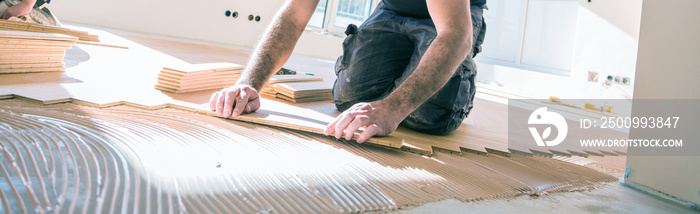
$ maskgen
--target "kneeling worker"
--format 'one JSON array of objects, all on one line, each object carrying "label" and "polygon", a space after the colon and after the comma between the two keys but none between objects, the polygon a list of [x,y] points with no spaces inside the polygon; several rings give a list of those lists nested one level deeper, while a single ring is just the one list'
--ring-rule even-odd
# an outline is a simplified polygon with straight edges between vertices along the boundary
[{"label": "kneeling worker", "polygon": [[[476,68],[473,58],[479,51],[485,32],[483,9],[487,0],[404,0],[382,0],[372,14],[357,30],[354,25],[348,26],[347,37],[343,43],[343,55],[339,57],[335,67],[337,77],[333,90],[333,98],[338,110],[343,111],[323,132],[327,135],[333,134],[337,138],[345,137],[348,141],[359,128],[365,129],[356,141],[361,143],[373,136],[387,135],[395,130],[399,124],[418,131],[434,134],[446,134],[456,130],[471,110],[475,91],[474,81]],[[284,65],[318,4],[318,0],[288,0],[272,21],[263,38],[253,53],[245,71],[235,85],[212,94],[209,108],[225,117],[234,116],[255,111],[260,107],[259,92],[270,77]]]}]

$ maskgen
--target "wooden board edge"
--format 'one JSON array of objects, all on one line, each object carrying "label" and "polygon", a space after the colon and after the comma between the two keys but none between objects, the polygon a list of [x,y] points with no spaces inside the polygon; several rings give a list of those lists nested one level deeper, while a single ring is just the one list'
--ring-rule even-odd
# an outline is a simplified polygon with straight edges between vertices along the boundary
[{"label": "wooden board edge", "polygon": [[75,43],[78,44],[89,45],[105,47],[115,48],[122,49],[129,49],[129,47],[116,45],[106,44],[97,42],[87,41],[79,40]]}]

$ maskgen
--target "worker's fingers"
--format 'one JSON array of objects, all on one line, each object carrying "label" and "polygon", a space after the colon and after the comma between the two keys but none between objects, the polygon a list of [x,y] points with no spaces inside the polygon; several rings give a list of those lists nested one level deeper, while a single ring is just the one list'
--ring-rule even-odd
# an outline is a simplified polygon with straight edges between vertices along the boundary
[{"label": "worker's fingers", "polygon": [[228,107],[230,106],[234,106],[235,98],[234,91],[229,91],[224,94],[225,98],[223,110],[223,117],[229,118],[232,114],[232,107]]},{"label": "worker's fingers", "polygon": [[236,95],[232,95],[232,93],[237,93],[237,92],[234,88],[234,90],[225,89],[220,92],[221,93],[218,98],[217,101],[217,106],[216,113],[222,116],[224,116],[224,111],[227,110],[231,111],[230,110],[234,104],[229,102],[230,103],[227,107],[226,103],[227,100],[232,101],[236,101],[230,97],[232,97],[238,96]]},{"label": "worker's fingers", "polygon": [[238,96],[236,98],[236,104],[234,110],[233,108],[233,112],[232,116],[239,116],[240,114],[244,112],[244,111],[247,107],[249,95],[249,93],[247,93],[245,89],[241,90]]},{"label": "worker's fingers", "polygon": [[210,110],[213,112],[217,111],[216,110],[217,103],[218,101],[218,97],[221,93],[220,92],[216,92],[215,94],[214,92],[210,98],[209,105],[210,103]]},{"label": "worker's fingers", "polygon": [[343,117],[346,114],[342,113],[334,120],[329,124],[328,124],[324,130],[324,134],[328,136],[334,133],[335,127],[338,122],[342,116]]},{"label": "worker's fingers", "polygon": [[363,114],[368,112],[370,106],[364,103],[357,103],[348,109],[336,118],[333,122],[326,126],[323,132],[326,136],[335,133],[335,137],[339,139],[342,135],[344,130],[357,114]]},{"label": "worker's fingers", "polygon": [[4,13],[3,11],[1,15],[0,13],[0,19],[9,19],[10,17],[9,13],[6,11],[4,11]]},{"label": "worker's fingers", "polygon": [[249,94],[248,99],[248,105],[246,106],[245,113],[248,113],[253,112],[260,108],[261,105],[259,97],[259,93],[254,88],[250,87],[244,87],[244,90]]},{"label": "worker's fingers", "polygon": [[224,104],[225,100],[225,92],[222,91],[217,97],[216,112],[218,115],[222,115],[223,113]]},{"label": "worker's fingers", "polygon": [[249,96],[249,100],[247,105],[246,106],[245,113],[250,113],[255,111],[260,108],[261,105],[259,97],[255,97],[254,99],[251,99]]},{"label": "worker's fingers", "polygon": [[341,115],[338,117],[332,122],[325,127],[324,131],[324,135],[329,136],[329,135],[333,134],[333,130],[335,129],[335,125],[337,122],[340,116],[343,116]]},{"label": "worker's fingers", "polygon": [[350,112],[346,111],[341,117],[335,125],[335,137],[338,139],[340,139],[343,133],[343,129],[344,131],[347,127],[353,120],[355,116],[353,113],[354,112]]},{"label": "worker's fingers", "polygon": [[375,135],[382,130],[375,124],[372,124],[368,126],[365,129],[356,140],[358,143],[362,143],[369,139],[371,137]]},{"label": "worker's fingers", "polygon": [[345,130],[345,139],[347,140],[351,140],[357,130],[362,127],[367,126],[369,118],[367,116],[363,115],[357,115],[353,120],[348,126]]},{"label": "worker's fingers", "polygon": [[222,97],[224,97],[222,104],[219,104],[224,107],[222,107],[223,111],[227,113],[225,116],[228,117],[232,115],[232,110],[234,106],[239,92],[239,88],[233,88],[235,89],[226,91]]},{"label": "worker's fingers", "polygon": [[331,125],[328,125],[332,128],[331,129],[329,132],[329,134],[334,134],[334,136],[339,139],[342,133],[342,129],[337,129],[338,125],[338,123],[346,117],[347,117],[347,113],[345,112],[343,113],[342,113],[333,121]]}]

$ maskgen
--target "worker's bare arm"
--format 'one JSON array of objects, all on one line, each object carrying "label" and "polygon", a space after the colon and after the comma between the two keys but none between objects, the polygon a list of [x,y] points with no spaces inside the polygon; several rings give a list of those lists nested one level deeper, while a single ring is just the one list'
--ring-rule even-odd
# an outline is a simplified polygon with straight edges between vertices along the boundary
[{"label": "worker's bare arm", "polygon": [[212,94],[210,101],[210,106],[211,110],[225,117],[233,116],[237,116],[243,113],[248,113],[256,110],[260,107],[260,103],[258,91],[262,88],[271,76],[284,65],[289,58],[298,40],[306,26],[319,0],[288,0],[278,12],[267,29],[262,39],[253,52],[245,70],[235,85]]},{"label": "worker's bare arm", "polygon": [[16,17],[26,15],[30,13],[34,6],[36,2],[36,0],[23,0],[18,4],[8,8],[0,14],[0,19],[8,19],[11,17]]},{"label": "worker's bare arm", "polygon": [[363,142],[373,135],[387,135],[395,130],[401,121],[438,91],[447,82],[470,51],[472,44],[472,30],[470,2],[462,0],[427,0],[428,9],[437,31],[437,35],[414,71],[404,82],[385,98],[378,101],[366,103],[359,103],[344,112],[332,123],[327,126],[324,133],[328,135],[335,133],[335,138],[340,138],[345,132],[345,138],[349,140],[356,130],[365,127],[364,132],[358,137],[357,142]]}]

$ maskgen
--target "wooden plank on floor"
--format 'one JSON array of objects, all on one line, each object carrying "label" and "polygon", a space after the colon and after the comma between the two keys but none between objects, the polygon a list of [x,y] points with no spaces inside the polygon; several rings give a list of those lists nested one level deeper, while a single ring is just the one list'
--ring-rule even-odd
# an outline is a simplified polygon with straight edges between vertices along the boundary
[{"label": "wooden plank on floor", "polygon": [[70,29],[61,27],[44,25],[17,21],[8,20],[4,20],[0,19],[0,29],[5,30],[24,31],[42,33],[50,33],[61,34],[69,36],[76,37],[84,41],[99,42],[99,36],[90,34],[88,32]]},{"label": "wooden plank on floor", "polygon": [[23,73],[44,72],[61,72],[65,70],[65,69],[62,64],[61,66],[51,67],[28,68],[0,68],[0,73]]},{"label": "wooden plank on floor", "polygon": [[284,83],[301,82],[319,82],[323,81],[323,78],[314,76],[306,75],[273,75],[268,81],[267,83],[270,84]]},{"label": "wooden plank on floor", "polygon": [[27,32],[23,31],[14,31],[0,30],[0,38],[9,39],[32,40],[60,41],[69,42],[73,42],[77,41],[77,37],[63,35],[59,34],[45,33]]},{"label": "wooden plank on floor", "polygon": [[76,42],[77,44],[88,45],[97,46],[113,48],[124,49],[128,49],[128,47],[124,46],[115,45],[109,44],[99,43],[99,42],[81,41],[80,40]]},{"label": "wooden plank on floor", "polygon": [[239,70],[243,69],[243,66],[238,64],[226,62],[221,62],[219,63],[210,63],[196,64],[192,64],[186,63],[188,64],[169,65],[164,67],[164,70],[168,70],[183,73],[193,73],[207,71],[216,71]]},{"label": "wooden plank on floor", "polygon": [[4,69],[23,68],[38,68],[57,67],[63,67],[64,63],[62,62],[60,63],[30,63],[24,64],[24,63],[4,64],[0,64],[0,69]]}]

